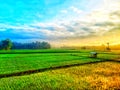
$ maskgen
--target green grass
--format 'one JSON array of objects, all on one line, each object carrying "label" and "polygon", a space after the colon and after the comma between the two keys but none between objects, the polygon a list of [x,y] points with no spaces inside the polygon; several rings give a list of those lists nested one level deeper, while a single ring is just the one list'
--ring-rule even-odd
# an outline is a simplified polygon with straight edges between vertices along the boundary
[{"label": "green grass", "polygon": [[[25,49],[26,50],[22,49],[24,50],[11,50],[5,51],[7,50],[1,50],[0,53],[4,53],[2,54],[6,53],[11,54],[17,54],[30,53],[75,53],[76,52],[77,53],[82,51],[78,50],[72,50],[58,49],[39,49],[41,50],[37,49],[35,50],[31,50],[27,49],[29,50]],[[85,50],[81,52],[87,52]],[[87,49],[87,51],[88,51],[88,50]]]},{"label": "green grass", "polygon": [[109,62],[105,62],[103,63],[91,64],[87,65],[77,66],[69,68],[54,70],[47,71],[45,72],[28,75],[22,76],[17,76],[13,77],[5,78],[0,79],[0,90],[119,90],[120,88],[120,75],[119,77],[120,71],[120,64],[118,63]]},{"label": "green grass", "polygon": [[[0,90],[88,90],[86,89],[95,90],[108,90],[119,89],[120,83],[120,79],[119,74],[120,64],[118,63],[114,63],[104,62],[106,63],[91,64],[80,66],[61,69],[55,70],[51,70],[39,73],[22,76],[17,76],[5,78],[0,78]],[[97,51],[98,53],[98,58],[90,58],[89,55],[91,51],[89,50],[59,50],[51,49],[49,50],[18,50],[4,51],[0,51],[0,74],[8,74],[13,73],[30,70],[44,69],[45,68],[60,66],[76,64],[81,63],[85,63],[99,61],[106,59],[111,59],[120,58],[119,53],[113,52],[105,52]]]},{"label": "green grass", "polygon": [[[105,58],[106,59],[111,59],[117,57],[115,54],[112,54],[112,57],[111,54],[103,53],[103,55],[100,51],[99,58],[93,59],[94,58],[89,58],[89,53],[90,51],[71,50],[56,50],[52,49],[50,50],[21,50],[5,51],[0,51],[1,55],[0,53],[0,74],[6,74],[18,72],[30,70],[33,70],[46,68],[58,66],[62,66],[70,64],[83,63],[90,62],[99,61]],[[5,52],[4,53],[4,54],[1,53]]]}]

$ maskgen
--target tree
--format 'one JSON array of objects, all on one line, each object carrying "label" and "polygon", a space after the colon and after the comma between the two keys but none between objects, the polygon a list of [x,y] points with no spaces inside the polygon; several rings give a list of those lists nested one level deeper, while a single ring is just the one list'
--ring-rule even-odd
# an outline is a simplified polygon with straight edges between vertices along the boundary
[{"label": "tree", "polygon": [[47,49],[51,48],[51,45],[47,42],[42,42],[41,44],[43,49]]},{"label": "tree", "polygon": [[12,49],[47,49],[51,48],[51,45],[47,42],[41,42],[35,41],[37,42],[25,43],[19,43],[15,42],[11,43],[13,44]]},{"label": "tree", "polygon": [[12,47],[12,43],[10,39],[5,39],[7,40],[2,40],[1,43],[1,49],[6,50],[10,50]]}]

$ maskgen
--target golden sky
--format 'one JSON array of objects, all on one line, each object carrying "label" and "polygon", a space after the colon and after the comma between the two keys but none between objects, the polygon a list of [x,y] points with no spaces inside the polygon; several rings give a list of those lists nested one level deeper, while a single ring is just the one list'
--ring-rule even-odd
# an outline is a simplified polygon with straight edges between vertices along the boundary
[{"label": "golden sky", "polygon": [[[103,4],[99,5],[95,8],[88,14],[81,19],[78,18],[76,26],[70,25],[73,29],[74,27],[74,33],[68,33],[68,37],[62,38],[64,39],[59,39],[54,42],[54,44],[60,46],[58,45],[67,46],[77,46],[94,45],[99,45],[106,44],[108,41],[111,45],[120,44],[120,0],[103,0]],[[70,36],[74,35],[73,36],[73,37]],[[95,6],[90,6],[93,7]],[[67,34],[66,32],[65,34]]]}]

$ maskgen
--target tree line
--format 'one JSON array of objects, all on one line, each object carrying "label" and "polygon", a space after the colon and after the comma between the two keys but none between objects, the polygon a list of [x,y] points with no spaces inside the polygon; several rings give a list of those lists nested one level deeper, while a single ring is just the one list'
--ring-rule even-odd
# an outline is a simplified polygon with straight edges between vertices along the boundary
[{"label": "tree line", "polygon": [[6,40],[1,40],[0,43],[0,49],[3,50],[17,49],[47,49],[51,48],[51,46],[48,42],[42,41],[44,42],[35,41],[37,42],[23,43],[18,42],[20,43],[17,42],[13,42],[9,39],[4,39]]}]

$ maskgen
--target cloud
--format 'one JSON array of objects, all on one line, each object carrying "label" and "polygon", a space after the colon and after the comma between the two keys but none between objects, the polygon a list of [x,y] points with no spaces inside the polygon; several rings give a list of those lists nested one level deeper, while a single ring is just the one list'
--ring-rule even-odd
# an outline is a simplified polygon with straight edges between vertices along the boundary
[{"label": "cloud", "polygon": [[60,12],[64,14],[68,13],[68,11],[66,10],[61,10]]},{"label": "cloud", "polygon": [[6,29],[4,28],[0,28],[0,31],[6,31]]},{"label": "cloud", "polygon": [[[33,24],[16,25],[4,24],[0,24],[0,34],[1,32],[0,38],[3,37],[20,38],[28,38],[51,39],[55,39],[72,38],[76,37],[77,38],[88,37],[93,35],[94,36],[104,35],[104,34],[109,32],[110,31],[115,29],[119,29],[120,27],[120,10],[119,6],[120,4],[116,3],[118,1],[116,0],[111,3],[108,2],[111,0],[106,0],[109,1],[107,2],[105,1],[104,5],[96,9],[90,10],[92,11],[83,16],[80,15],[84,12],[76,7],[72,6],[69,8],[71,9],[64,9],[60,11],[63,14],[64,18],[62,16],[61,18],[55,17],[52,21],[48,22],[42,22],[42,23],[38,21],[31,23]],[[71,16],[70,11],[71,10],[72,13],[73,11],[75,15],[72,14]]]},{"label": "cloud", "polygon": [[[110,7],[114,5],[111,5],[110,4],[109,9],[104,8],[104,10],[102,9],[98,9],[94,10],[87,15],[81,19],[82,18],[77,17],[72,20],[68,22],[65,21],[65,20],[61,22],[58,20],[60,26],[65,28],[63,28],[63,29],[59,31],[59,28],[56,28],[55,31],[59,32],[63,31],[61,32],[65,32],[66,33],[61,35],[60,33],[58,36],[65,37],[65,36],[70,37],[85,37],[85,36],[87,37],[93,35],[97,36],[102,35],[103,35],[108,32],[112,30],[114,30],[114,28],[119,28],[120,22],[120,9],[118,9],[118,6],[114,6],[117,8],[113,9],[111,8],[113,7]],[[53,37],[54,33],[57,38],[57,33],[55,32],[53,32],[52,35]],[[77,11],[77,9],[73,7],[71,8],[75,11]],[[50,33],[48,36],[51,35]],[[117,3],[112,3],[115,4]],[[65,34],[67,33],[68,35]],[[104,7],[106,7],[105,5]]]},{"label": "cloud", "polygon": [[40,30],[36,28],[38,27],[33,27],[29,25],[22,25],[16,26],[8,24],[0,24],[0,38],[4,38],[19,39],[30,39],[34,38],[43,39],[47,38],[43,35],[45,34],[40,33]]},{"label": "cloud", "polygon": [[[37,24],[33,24],[36,25],[33,27],[41,27],[41,28],[40,32],[44,34],[45,35],[47,35],[45,36],[52,39],[53,37],[53,39],[55,38],[59,38],[74,37],[79,37],[86,36],[90,34],[91,34],[90,29],[86,27],[86,23],[84,23],[84,24],[80,22],[76,24],[75,23],[77,22],[68,22],[70,23],[60,22],[62,23],[58,22],[60,23],[49,23],[45,24],[41,23]],[[51,29],[52,27],[52,31]]]},{"label": "cloud", "polygon": [[71,6],[70,9],[74,12],[78,14],[81,14],[83,11],[73,6]]}]

